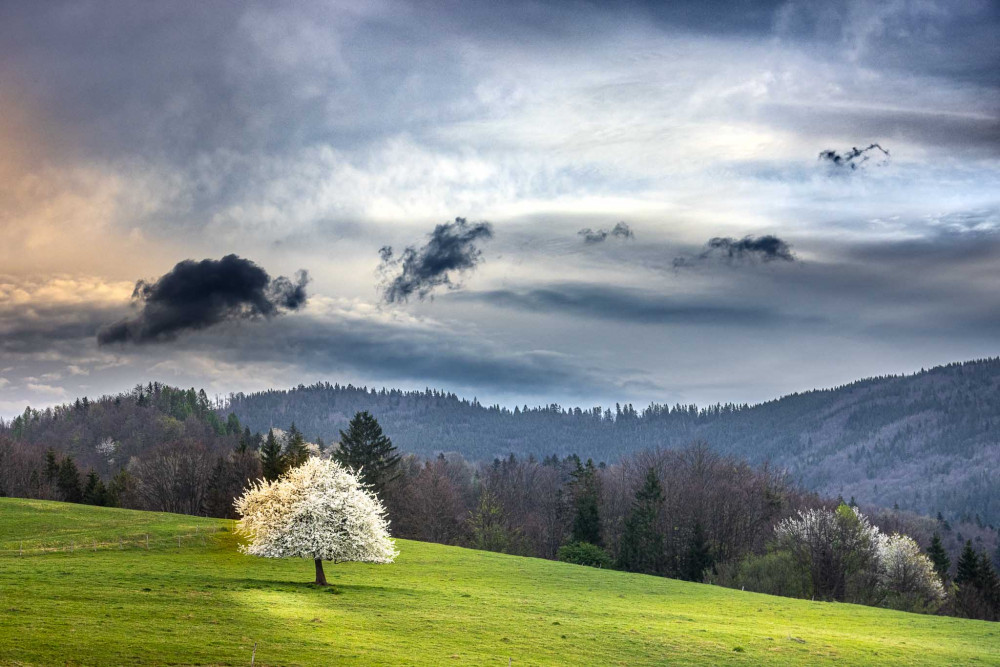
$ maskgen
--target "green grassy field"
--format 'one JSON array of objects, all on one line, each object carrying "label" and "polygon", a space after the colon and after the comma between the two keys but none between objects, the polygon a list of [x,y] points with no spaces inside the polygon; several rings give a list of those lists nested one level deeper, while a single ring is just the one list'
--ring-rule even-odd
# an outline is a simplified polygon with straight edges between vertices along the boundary
[{"label": "green grassy field", "polygon": [[1000,664],[1000,624],[907,614],[857,606],[792,600],[664,579],[401,540],[399,561],[392,565],[326,565],[332,588],[312,587],[313,565],[307,560],[266,560],[239,555],[230,522],[174,515],[0,498],[0,664],[248,664],[256,642],[256,665],[297,664],[513,664],[817,664]]}]

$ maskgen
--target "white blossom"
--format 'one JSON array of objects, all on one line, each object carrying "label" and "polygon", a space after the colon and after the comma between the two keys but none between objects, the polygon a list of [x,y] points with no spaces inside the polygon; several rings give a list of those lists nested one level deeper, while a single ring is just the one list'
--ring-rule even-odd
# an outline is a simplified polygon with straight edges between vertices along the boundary
[{"label": "white blossom", "polygon": [[822,595],[842,594],[849,582],[853,585],[855,600],[873,604],[884,604],[908,610],[932,610],[944,599],[944,588],[930,560],[912,538],[897,533],[890,536],[883,533],[855,508],[842,505],[836,510],[814,509],[798,512],[798,516],[787,518],[775,527],[777,540],[807,567],[818,593]]},{"label": "white blossom", "polygon": [[118,448],[118,443],[114,441],[111,437],[106,437],[95,446],[96,452],[101,456],[106,459],[109,465],[114,463],[114,458]]},{"label": "white blossom", "polygon": [[242,517],[238,530],[251,538],[249,544],[240,548],[246,554],[273,558],[298,557],[339,562],[352,561],[374,563],[392,563],[398,553],[390,536],[384,507],[379,499],[365,488],[353,473],[334,461],[311,457],[305,463],[289,471],[273,483],[259,479],[236,503],[236,508]]},{"label": "white blossom", "polygon": [[920,549],[919,545],[911,538],[897,533],[887,538],[880,551],[880,582],[888,594],[932,604],[940,602],[945,596],[944,587],[931,561]]}]

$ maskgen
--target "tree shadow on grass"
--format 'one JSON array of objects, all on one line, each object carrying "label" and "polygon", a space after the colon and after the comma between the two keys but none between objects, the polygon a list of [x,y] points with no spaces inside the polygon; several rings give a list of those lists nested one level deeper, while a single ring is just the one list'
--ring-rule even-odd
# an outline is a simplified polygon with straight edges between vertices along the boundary
[{"label": "tree shadow on grass", "polygon": [[335,581],[326,586],[319,586],[312,582],[299,580],[295,581],[246,577],[214,577],[212,584],[213,588],[221,590],[244,590],[286,592],[313,592],[341,594],[348,593],[370,593],[401,595],[409,597],[421,596],[426,593],[410,588],[360,584],[343,584]]}]

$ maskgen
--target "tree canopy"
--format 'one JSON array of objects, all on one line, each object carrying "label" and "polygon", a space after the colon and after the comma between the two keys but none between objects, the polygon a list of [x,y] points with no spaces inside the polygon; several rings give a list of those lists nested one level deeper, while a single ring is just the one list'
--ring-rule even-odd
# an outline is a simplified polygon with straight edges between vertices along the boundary
[{"label": "tree canopy", "polygon": [[250,555],[273,558],[297,557],[314,559],[316,566],[316,584],[326,585],[321,561],[345,562],[392,563],[398,554],[388,532],[388,524],[382,502],[363,487],[356,475],[336,462],[313,457],[301,465],[288,471],[275,481],[259,480],[236,501],[236,508],[242,518],[239,525],[240,532],[250,537],[250,543],[240,550]]}]

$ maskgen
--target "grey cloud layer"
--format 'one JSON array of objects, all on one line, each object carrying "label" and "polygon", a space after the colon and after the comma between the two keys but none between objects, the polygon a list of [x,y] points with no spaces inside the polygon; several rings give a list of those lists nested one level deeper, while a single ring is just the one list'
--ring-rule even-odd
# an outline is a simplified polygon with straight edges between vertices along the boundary
[{"label": "grey cloud layer", "polygon": [[749,306],[728,302],[725,298],[697,301],[688,297],[673,297],[647,290],[581,283],[562,283],[524,291],[508,290],[495,290],[468,294],[465,298],[474,299],[502,307],[521,309],[541,313],[559,312],[582,316],[628,323],[655,325],[694,325],[742,327],[776,326],[780,324],[803,323],[806,318],[786,316],[773,308],[762,306]]}]

